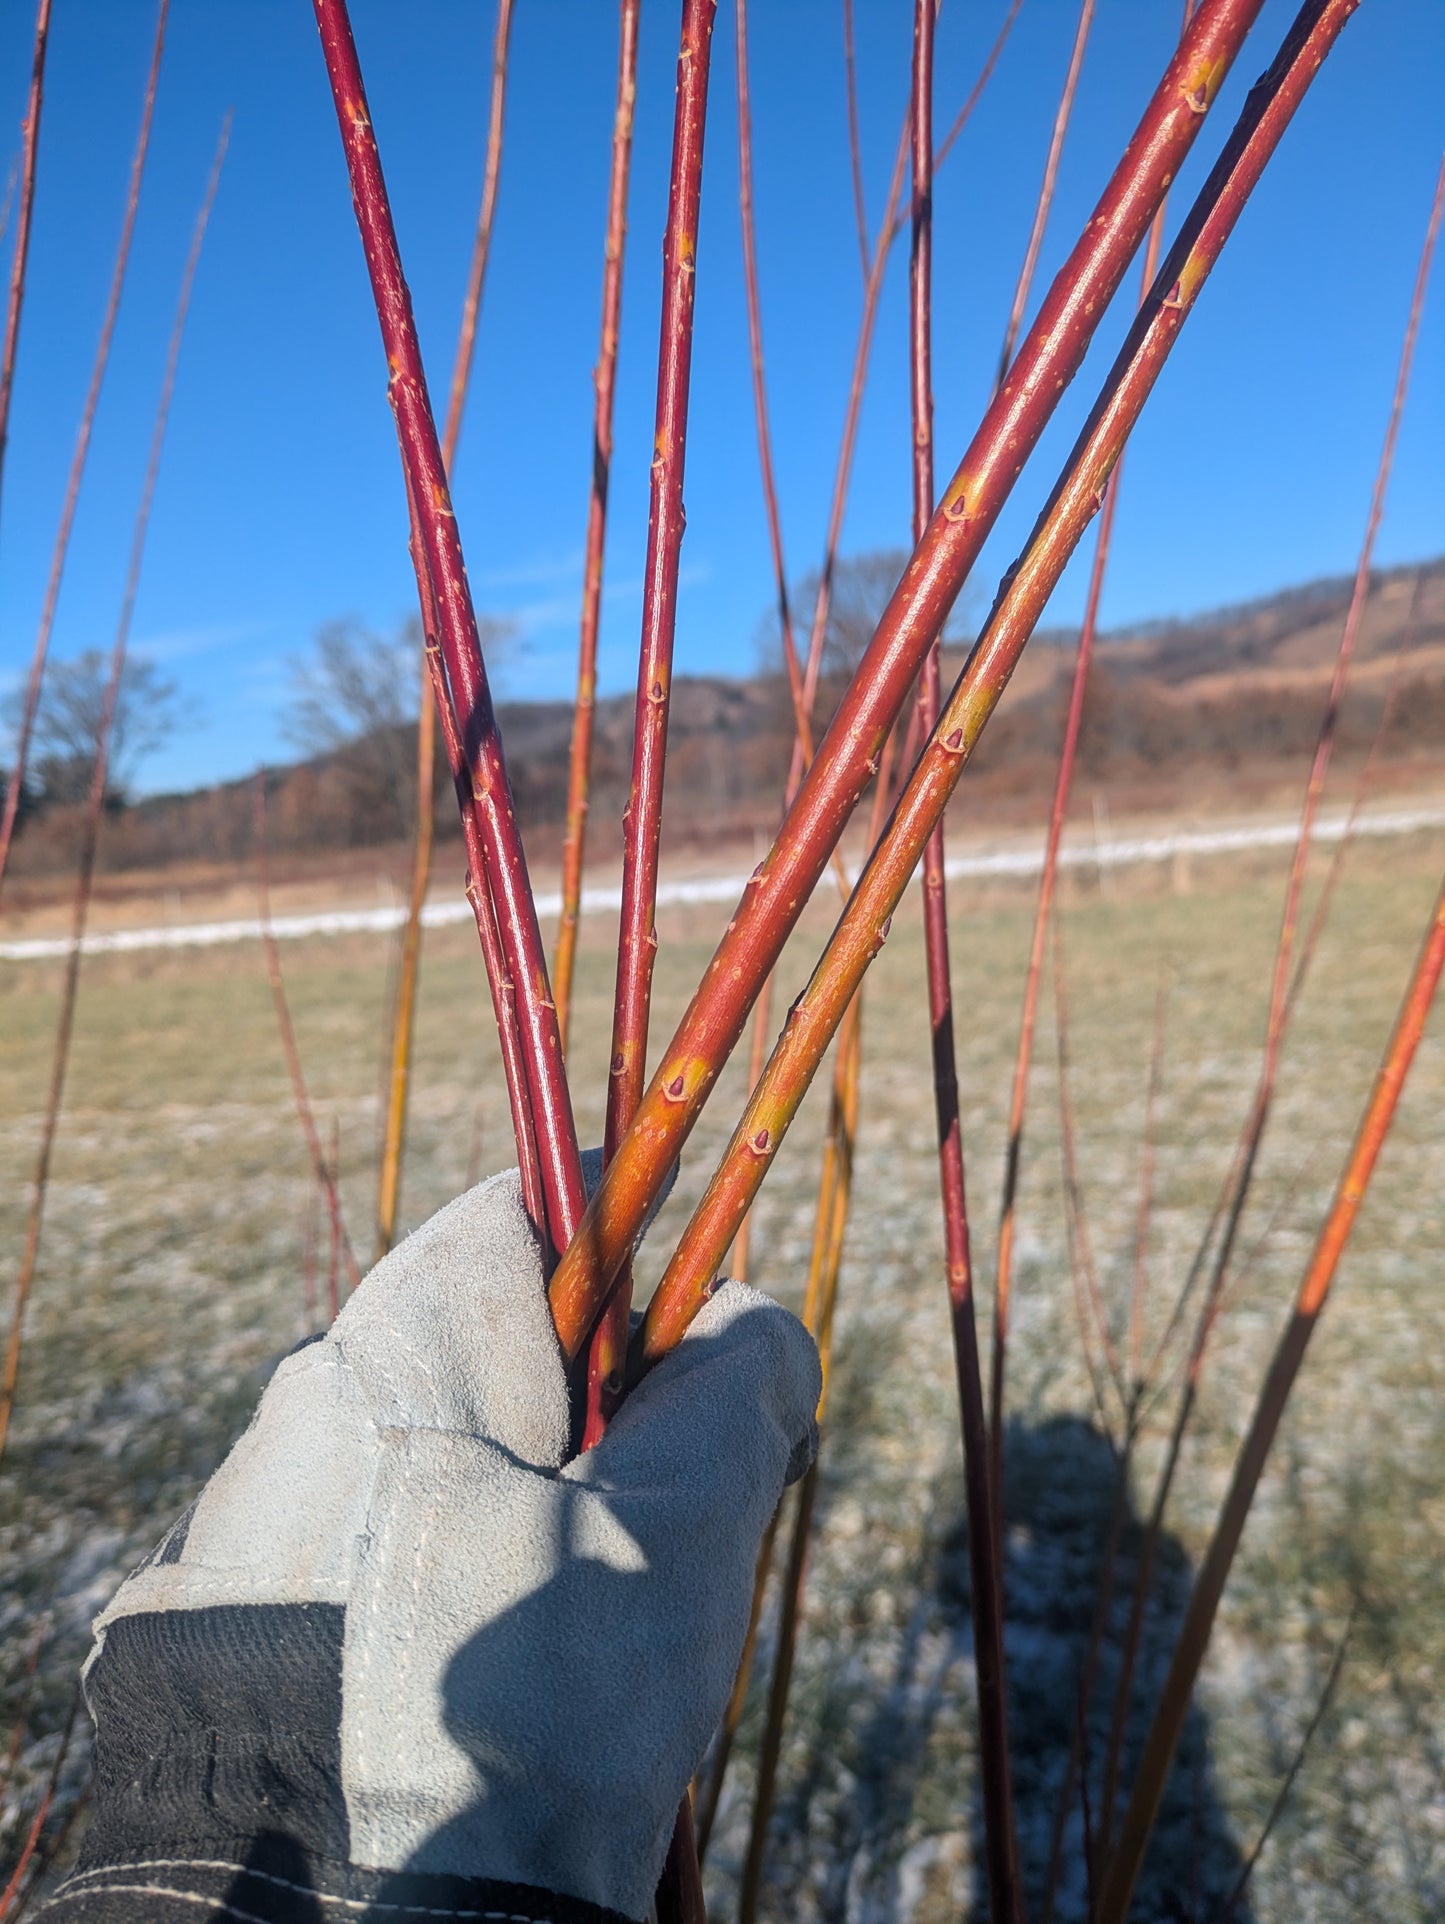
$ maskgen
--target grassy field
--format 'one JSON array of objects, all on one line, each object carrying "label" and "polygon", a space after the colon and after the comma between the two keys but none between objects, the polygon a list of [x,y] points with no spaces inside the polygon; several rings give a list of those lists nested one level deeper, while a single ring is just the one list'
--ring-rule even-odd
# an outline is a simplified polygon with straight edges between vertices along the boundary
[{"label": "grassy field", "polygon": [[[44,1620],[37,1691],[2,1817],[8,1858],[52,1759],[92,1613],[224,1454],[275,1360],[305,1329],[301,1252],[310,1185],[258,952],[243,947],[88,962],[17,1414],[0,1490],[0,1742],[15,1720],[37,1616]],[[1445,1624],[1438,1573],[1445,1546],[1445,1405],[1442,1400],[1445,1050],[1437,1016],[1273,1461],[1224,1610],[1138,1915],[1211,1920],[1288,1764],[1352,1607],[1358,1611],[1345,1672],[1306,1769],[1238,1914],[1278,1920],[1445,1916]],[[943,1296],[917,901],[901,912],[867,989],[862,1127],[839,1314],[838,1368],[765,1909],[777,1919],[943,1919],[986,1909],[975,1888],[978,1825],[958,1434]],[[1104,1288],[1121,1315],[1132,1269],[1140,1138],[1156,985],[1172,981],[1150,1260],[1157,1329],[1226,1170],[1253,1083],[1283,864],[1197,865],[1186,894],[1155,873],[1071,887],[1065,901],[1077,1121],[1090,1232]],[[1438,882],[1440,837],[1369,845],[1354,856],[1294,1028],[1242,1246],[1264,1240],[1214,1345],[1174,1504],[1145,1673],[1155,1678],[1267,1354],[1350,1136]],[[1113,1475],[1079,1354],[1064,1231],[1052,1029],[1044,1020],[1025,1163],[1010,1406],[1008,1583],[1021,1831],[1032,1876],[1044,1857]],[[418,1085],[402,1208],[413,1225],[462,1186],[479,1137],[483,1173],[512,1160],[475,944],[459,931],[437,935],[425,959]],[[284,958],[306,1068],[325,1128],[339,1127],[344,1196],[359,1254],[368,1250],[387,945],[348,938],[287,945]],[[1025,889],[955,897],[956,988],[976,1259],[988,1292],[1007,1093],[1032,895]],[[2,1245],[17,1251],[55,1015],[56,971],[8,964],[0,975]],[[808,1246],[823,1106],[814,1092],[759,1209],[756,1281],[795,1303]],[[598,1138],[610,995],[609,929],[594,922],[583,950],[574,1081],[584,1137]],[[715,921],[697,913],[663,925],[654,1032],[671,1027],[710,950]],[[731,1914],[761,1705],[753,1704],[709,1863],[712,1904]],[[699,1131],[646,1269],[704,1180],[741,1093],[734,1068]],[[1084,1914],[1086,1853],[1075,1821],[1060,1916]],[[1164,1402],[1136,1470],[1133,1510],[1147,1510]],[[787,958],[794,983],[828,917],[817,910]],[[64,1799],[83,1782],[83,1744],[65,1773]]]}]

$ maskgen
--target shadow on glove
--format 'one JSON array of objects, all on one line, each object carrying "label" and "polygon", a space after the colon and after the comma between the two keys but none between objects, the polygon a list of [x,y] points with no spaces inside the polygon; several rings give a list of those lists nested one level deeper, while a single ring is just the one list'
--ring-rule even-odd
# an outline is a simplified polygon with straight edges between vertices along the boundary
[{"label": "shadow on glove", "polygon": [[812,1341],[789,1313],[738,1283],[721,1286],[679,1348],[638,1387],[596,1449],[569,1463],[567,1380],[548,1312],[537,1246],[512,1172],[460,1197],[376,1267],[326,1336],[281,1364],[249,1428],[188,1514],[100,1617],[86,1683],[97,1727],[97,1812],[80,1869],[51,1908],[97,1923],[170,1914],[194,1919],[198,1894],[270,1918],[257,1893],[273,1892],[287,1919],[311,1892],[383,1915],[401,1903],[461,1916],[500,1902],[508,1917],[562,1915],[533,1901],[549,1892],[638,1919],[647,1913],[679,1800],[724,1706],[744,1634],[759,1537],[788,1477],[810,1455],[820,1372]]}]

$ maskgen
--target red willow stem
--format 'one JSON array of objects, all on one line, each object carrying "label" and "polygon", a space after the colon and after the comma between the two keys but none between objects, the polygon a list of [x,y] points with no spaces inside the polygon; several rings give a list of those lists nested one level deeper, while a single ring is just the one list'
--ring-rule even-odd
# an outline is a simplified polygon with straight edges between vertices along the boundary
[{"label": "red willow stem", "polygon": [[1358,1610],[1356,1604],[1341,1636],[1314,1709],[1302,1733],[1289,1767],[1272,1802],[1259,1836],[1245,1861],[1218,1917],[1218,1924],[1229,1924],[1236,1914],[1257,1864],[1272,1835],[1307,1760],[1310,1749],[1332,1701],[1343,1669]]},{"label": "red willow stem", "polygon": [[81,1692],[78,1683],[73,1693],[57,1753],[19,1858],[0,1896],[0,1921],[8,1916],[25,1875],[36,1853],[44,1823],[53,1803],[62,1770],[67,1757],[81,1701]]},{"label": "red willow stem", "polygon": [[[1002,1438],[1013,1257],[1026,1108],[1044,953],[1056,893],[1060,850],[1068,813],[1103,586],[1106,574],[1122,468],[1122,456],[1109,479],[1101,512],[1053,794],[1033,926],[1011,1090],[997,1248],[991,1367],[990,1430],[991,1474],[997,1503],[1002,1491]],[[1168,197],[1161,200],[1148,234],[1141,278],[1141,306],[1146,301],[1155,276]]]},{"label": "red willow stem", "polygon": [[517,825],[444,463],[433,417],[413,314],[345,0],[313,0],[389,370],[388,397],[395,417],[399,447],[435,598],[441,646],[486,857],[486,882],[492,894],[503,953],[516,997],[528,1089],[546,1200],[546,1232],[554,1250],[567,1246],[581,1218],[585,1201],[571,1104],[526,859]]},{"label": "red willow stem", "polygon": [[6,1798],[29,1725],[29,1714],[33,1697],[41,1647],[50,1625],[48,1613],[43,1613],[35,1622],[24,1668],[22,1692],[10,1739],[0,1771],[0,1801]]},{"label": "red willow stem", "polygon": [[19,209],[8,297],[3,347],[0,351],[0,479],[8,443],[8,422],[16,362],[31,229],[51,0],[39,0],[35,31],[31,80],[26,113],[22,129],[22,151]]},{"label": "red willow stem", "polygon": [[1344,866],[1352,848],[1361,811],[1373,785],[1375,762],[1393,721],[1404,669],[1414,646],[1424,574],[1423,567],[1416,572],[1405,623],[1397,649],[1381,713],[1355,787],[1343,833],[1337,843],[1299,952],[1287,999],[1287,1017],[1301,990],[1328,917]]},{"label": "red willow stem", "polygon": [[[1358,0],[1308,0],[1268,73],[1250,91],[1243,112],[1155,283],[1155,292],[1133,325],[1065,470],[928,742],[807,986],[791,1010],[788,1024],[654,1296],[636,1352],[639,1369],[673,1346],[710,1290],[718,1259],[767,1171],[843,1012],[882,942],[917,861],[1070,555],[1099,507],[1108,477],[1189,311],[1298,102]],[[680,1113],[709,1066],[701,1052],[665,1060],[659,1072],[662,1100]],[[1206,5],[1185,40],[1212,18]],[[565,1345],[570,1324],[558,1318]],[[672,1076],[683,1086],[670,1098]]]},{"label": "red willow stem", "polygon": [[[1127,1411],[1122,1374],[1100,1292],[1078,1168],[1077,1138],[1072,1097],[1069,1002],[1061,932],[1056,921],[1051,928],[1059,1092],[1060,1139],[1067,1249],[1081,1346],[1094,1394],[1101,1430],[1112,1452],[1115,1448],[1109,1406],[1102,1387],[1106,1378],[1113,1385]],[[1099,1362],[1095,1358],[1091,1329],[1099,1346]]]},{"label": "red willow stem", "polygon": [[985,90],[1006,44],[1022,4],[1022,0],[1010,0],[1010,5],[973,88],[960,109],[934,156],[933,167],[935,172],[940,168],[963,131]]},{"label": "red willow stem", "polygon": [[65,1849],[74,1826],[88,1806],[92,1792],[92,1784],[86,1781],[39,1854],[35,1869],[25,1887],[19,1894],[13,1908],[0,1914],[11,1924],[19,1924],[36,1892]]},{"label": "red willow stem", "polygon": [[411,493],[408,488],[409,541],[419,587],[425,663],[434,713],[440,728],[445,758],[458,804],[468,865],[464,890],[474,912],[497,1029],[504,1078],[518,1155],[524,1207],[540,1233],[546,1222],[546,1208],[513,984],[503,950],[487,874],[486,856],[465,757],[443,665],[436,603]]},{"label": "red willow stem", "polygon": [[[944,831],[941,819],[924,848],[923,913],[947,1282],[961,1424],[985,1829],[985,1851],[991,1917],[1008,1924],[1023,1918],[1009,1749],[1000,1538],[989,1485],[987,1434],[976,1323],[959,1101],[946,892]],[[934,508],[933,403],[931,380],[931,276],[933,193],[933,82],[936,11],[934,0],[915,0],[912,111],[912,244],[910,266],[910,387],[913,451],[913,539],[921,542]],[[915,716],[921,731],[931,734],[941,707],[940,642],[935,639],[925,659]]]},{"label": "red willow stem", "polygon": [[[624,852],[618,954],[603,1157],[609,1160],[633,1118],[644,1086],[652,978],[657,946],[655,921],[668,722],[676,625],[680,554],[685,525],[683,501],[704,136],[716,0],[685,0],[678,65],[668,213],[664,242],[662,306],[641,641],[636,691],[631,789],[624,817]],[[621,1393],[631,1309],[630,1274],[626,1266],[590,1340],[583,1449],[598,1441]]]},{"label": "red willow stem", "polygon": [[1393,1120],[1445,962],[1445,891],[1442,887],[1352,1148],[1261,1390],[1230,1486],[1194,1586],[1142,1754],[1117,1848],[1106,1867],[1098,1912],[1099,1924],[1123,1924],[1228,1576],[1273,1440]]},{"label": "red willow stem", "polygon": [[853,0],[842,0],[846,98],[851,182],[861,271],[865,287],[870,273],[870,255],[862,167],[856,76]]},{"label": "red willow stem", "polygon": [[746,1021],[747,1013],[804,907],[875,766],[883,741],[912,689],[913,681],[1012,485],[1077,367],[1165,188],[1191,144],[1262,0],[1206,0],[1157,90],[1094,215],[1036,317],[1008,379],[994,401],[903,576],[767,858],[761,863],[587,1213],[585,1228],[554,1274],[549,1295],[564,1349],[574,1355]]},{"label": "red willow stem", "polygon": [[21,715],[15,738],[13,759],[0,826],[0,887],[7,867],[26,770],[28,752],[80,488],[125,279],[150,136],[170,0],[159,0],[157,21],[139,131],[131,165],[125,208],[110,288],[69,473]]},{"label": "red willow stem", "polygon": [[25,1237],[0,1380],[0,1459],[4,1452],[19,1377],[25,1318],[39,1256],[51,1161],[63,1101],[78,994],[80,967],[107,787],[109,751],[181,345],[196,271],[229,137],[231,116],[226,114],[183,271],[136,515],[123,594],[95,738],[95,752],[83,822],[66,960],[49,1085],[28,1210]]},{"label": "red willow stem", "polygon": [[342,1252],[346,1239],[341,1216],[339,1193],[340,1167],[340,1120],[333,1116],[332,1123],[329,1168],[329,1226],[327,1296],[328,1328],[339,1312],[339,1271]]},{"label": "red willow stem", "polygon": [[1149,1280],[1148,1244],[1153,1207],[1158,1099],[1162,1083],[1168,991],[1168,979],[1161,979],[1156,995],[1140,1159],[1139,1195],[1135,1230],[1133,1275],[1130,1299],[1128,1365],[1131,1406],[1136,1413],[1144,1387],[1142,1375],[1144,1316]]},{"label": "red willow stem", "polygon": [[1026,306],[1052,202],[1063,145],[1072,112],[1073,103],[1096,0],[1082,0],[1064,85],[1051,134],[1051,139],[1024,260],[1019,275],[1004,336],[995,384],[1001,386],[1007,373]]},{"label": "red willow stem", "polygon": [[309,1335],[316,1327],[317,1300],[316,1277],[316,1248],[318,1237],[317,1215],[320,1198],[318,1186],[314,1183],[308,1187],[302,1226],[302,1298],[303,1326]]},{"label": "red willow stem", "polygon": [[[392,1244],[400,1190],[422,939],[422,915],[430,881],[435,827],[433,797],[436,751],[436,712],[429,674],[423,673],[418,709],[416,817],[412,883],[401,947],[392,1035],[388,1092],[377,1206],[377,1257],[385,1254]],[[442,444],[442,458],[449,478],[453,470],[470,376],[499,183],[512,0],[499,0],[495,31],[491,98],[483,183]]]},{"label": "red willow stem", "polygon": [[1340,710],[1366,599],[1375,544],[1384,509],[1445,195],[1445,160],[1441,160],[1417,267],[1386,431],[1377,468],[1349,604],[1308,781],[1288,883],[1272,982],[1260,1087],[1256,1099],[1257,1114],[1267,1108],[1276,1074],[1289,1001],[1290,964],[1298,928],[1299,908],[1315,824],[1332,755]]},{"label": "red willow stem", "polygon": [[553,972],[553,989],[562,1046],[567,1046],[578,935],[596,698],[596,670],[611,459],[628,194],[633,138],[640,0],[621,0],[617,96],[613,128],[604,265],[600,343],[594,375],[595,410],[576,692],[569,757],[567,807],[562,854],[561,905]]},{"label": "red willow stem", "polygon": [[[338,1244],[344,1253],[350,1288],[354,1290],[362,1279],[345,1225],[333,1169],[324,1152],[306,1083],[284,983],[278,945],[273,931],[270,909],[270,887],[265,808],[265,774],[262,770],[256,777],[254,796],[254,836],[256,845],[258,914],[266,968],[295,1106],[315,1180],[326,1202],[333,1265]],[[335,1307],[330,1301],[335,1292],[334,1267],[328,1285],[328,1305],[334,1321]]]}]

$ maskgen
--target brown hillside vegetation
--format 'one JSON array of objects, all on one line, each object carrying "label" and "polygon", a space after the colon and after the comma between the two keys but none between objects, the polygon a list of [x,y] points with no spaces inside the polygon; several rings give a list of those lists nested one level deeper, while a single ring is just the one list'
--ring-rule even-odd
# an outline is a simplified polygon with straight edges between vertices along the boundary
[{"label": "brown hillside vegetation", "polygon": [[[1204,807],[1288,798],[1314,743],[1352,584],[1340,576],[1185,620],[1158,621],[1104,635],[1096,658],[1080,750],[1080,807],[1103,787],[1118,808]],[[780,678],[678,677],[672,699],[666,827],[673,847],[707,848],[748,839],[773,825],[792,742],[787,695]],[[1373,577],[1337,738],[1341,765],[1359,764],[1379,734],[1379,769],[1392,786],[1410,786],[1445,742],[1445,562],[1379,571]],[[968,774],[962,805],[981,819],[1007,822],[1036,816],[1051,788],[1073,661],[1074,631],[1054,629],[1037,634]],[[268,773],[268,831],[276,849],[346,867],[350,851],[378,853],[395,835],[395,797],[379,805],[373,767],[406,765],[392,742],[382,757],[364,743]],[[249,784],[234,782],[115,808],[108,825],[104,860],[110,873],[247,859],[253,854]],[[545,861],[556,854],[564,815],[571,705],[553,701],[503,703],[500,714],[520,817],[535,853]],[[617,853],[630,769],[632,696],[598,701],[590,848],[602,860]],[[40,883],[68,865],[74,812],[59,806],[31,817],[17,846],[16,876]],[[841,689],[824,685],[818,706],[825,712]],[[452,814],[442,808],[438,820],[455,836]],[[963,663],[960,653],[944,664],[950,678]]]}]

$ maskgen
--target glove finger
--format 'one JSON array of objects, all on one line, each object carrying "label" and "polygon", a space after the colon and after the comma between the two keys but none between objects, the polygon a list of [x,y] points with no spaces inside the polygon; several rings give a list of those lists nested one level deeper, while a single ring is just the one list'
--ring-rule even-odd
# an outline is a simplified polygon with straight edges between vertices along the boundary
[{"label": "glove finger", "polygon": [[447,1205],[378,1264],[348,1302],[328,1336],[361,1386],[375,1420],[384,1426],[445,1430],[491,1438],[529,1467],[554,1469],[566,1456],[569,1428],[566,1376],[547,1305],[539,1242],[523,1207],[519,1175],[514,1169],[487,1180]]},{"label": "glove finger", "polygon": [[654,1369],[623,1406],[598,1446],[566,1467],[561,1479],[596,1494],[633,1543],[650,1580],[647,1621],[635,1626],[661,1701],[686,1708],[690,1768],[695,1766],[726,1701],[744,1636],[759,1542],[791,1471],[811,1458],[821,1375],[816,1346],[796,1318],[755,1291],[730,1281],[717,1291],[677,1350]]}]

